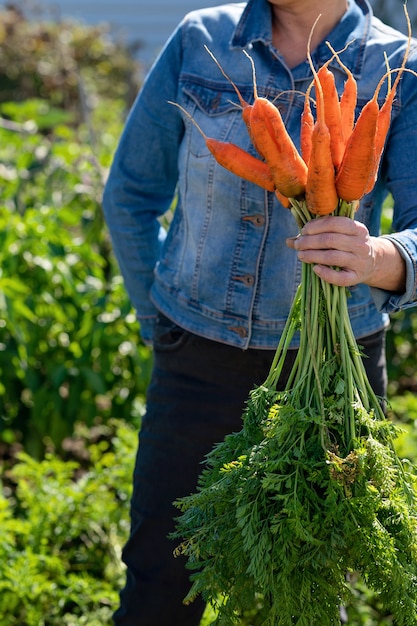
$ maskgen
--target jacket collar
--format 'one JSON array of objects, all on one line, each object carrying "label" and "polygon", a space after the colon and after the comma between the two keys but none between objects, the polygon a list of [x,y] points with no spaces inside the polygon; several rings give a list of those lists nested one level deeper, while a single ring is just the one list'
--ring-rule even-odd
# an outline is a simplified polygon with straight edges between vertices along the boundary
[{"label": "jacket collar", "polygon": [[[332,45],[335,50],[341,50],[348,46],[343,52],[342,60],[352,72],[355,78],[360,78],[363,66],[366,43],[369,37],[373,12],[367,0],[348,0],[348,9],[340,22],[326,38]],[[274,51],[272,43],[272,31],[271,8],[268,0],[249,0],[237,25],[231,41],[231,47],[241,49],[250,47],[258,42],[263,44]],[[313,61],[318,67],[330,58],[331,53],[324,40],[312,53]],[[338,66],[337,61],[333,61],[330,65]]]}]

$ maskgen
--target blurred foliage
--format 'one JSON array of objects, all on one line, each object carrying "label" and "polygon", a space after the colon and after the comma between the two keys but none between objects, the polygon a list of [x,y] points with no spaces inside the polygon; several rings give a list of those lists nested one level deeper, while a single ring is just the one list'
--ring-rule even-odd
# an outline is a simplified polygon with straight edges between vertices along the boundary
[{"label": "blurred foliage", "polygon": [[106,175],[126,113],[137,66],[126,50],[109,41],[101,29],[77,25],[27,22],[17,10],[11,9],[0,15],[0,89],[2,93],[0,114],[0,441],[23,441],[26,451],[38,458],[42,456],[47,438],[57,446],[72,432],[77,421],[90,425],[116,417],[139,423],[151,364],[151,355],[139,338],[139,329],[113,257],[101,209],[101,196]]},{"label": "blurred foliage", "polygon": [[[73,129],[63,124],[62,113],[43,101],[0,104],[0,113],[6,111],[9,123],[0,124],[0,431],[3,437],[20,436],[30,454],[41,456],[46,435],[57,445],[72,431],[77,420],[92,425],[95,421],[118,417],[131,420],[138,415],[138,398],[144,395],[149,375],[150,353],[138,339],[139,329],[112,256],[100,206],[104,172],[114,146],[114,139],[102,134],[92,138],[91,131],[82,126]],[[38,129],[50,125],[47,135]]]},{"label": "blurred foliage", "polygon": [[0,493],[0,626],[103,626],[111,624],[111,615],[117,605],[119,589],[122,585],[124,574],[120,561],[120,550],[128,535],[127,509],[131,491],[131,474],[137,441],[136,430],[120,421],[110,421],[108,425],[88,431],[79,425],[71,442],[71,457],[64,459],[51,449],[40,462],[22,451],[18,453],[12,466],[3,476],[3,494]]},{"label": "blurred foliage", "polygon": [[0,338],[0,626],[103,626],[110,623],[124,576],[119,553],[128,533],[128,505],[137,435],[151,363],[151,353],[139,340],[139,327],[126,294],[112,252],[101,210],[101,197],[105,178],[130,102],[137,91],[136,64],[125,49],[111,43],[100,29],[51,23],[27,22],[15,9],[0,13]]},{"label": "blurred foliage", "polygon": [[85,107],[95,107],[99,98],[123,98],[129,105],[137,90],[138,65],[126,47],[108,36],[105,26],[89,26],[68,20],[58,22],[27,19],[18,3],[10,3],[0,14],[0,91],[2,101],[23,101],[34,98],[46,99],[52,105],[72,112],[77,120],[81,120]]},{"label": "blurred foliage", "polygon": [[414,308],[409,308],[391,316],[391,325],[387,339],[387,355],[389,367],[390,393],[390,397],[405,394],[409,392],[417,393],[417,315]]}]

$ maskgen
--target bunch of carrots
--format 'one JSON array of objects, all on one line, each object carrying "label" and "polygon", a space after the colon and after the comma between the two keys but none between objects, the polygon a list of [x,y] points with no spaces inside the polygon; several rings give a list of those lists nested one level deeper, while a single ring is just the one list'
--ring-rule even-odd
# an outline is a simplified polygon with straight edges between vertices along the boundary
[{"label": "bunch of carrots", "polygon": [[[414,467],[397,457],[394,444],[398,429],[384,416],[383,399],[376,397],[369,382],[349,318],[346,289],[323,282],[308,264],[303,263],[301,281],[266,381],[250,393],[242,419],[242,430],[229,435],[208,454],[196,492],[175,502],[180,512],[174,537],[181,540],[176,552],[187,557],[193,583],[185,602],[190,602],[199,594],[216,608],[215,625],[231,626],[258,607],[257,623],[263,626],[340,626],[340,607],[355,602],[350,578],[368,586],[399,626],[417,625],[417,516]],[[353,218],[360,199],[373,187],[390,122],[393,99],[406,61],[406,55],[382,106],[377,105],[380,86],[391,72],[382,78],[374,95],[355,122],[356,82],[346,67],[347,79],[342,97],[338,97],[328,64],[313,72],[317,115],[313,118],[308,90],[302,117],[301,154],[297,151],[274,104],[256,94],[252,105],[241,100],[243,117],[260,158],[249,155],[237,147],[206,138],[208,147],[222,166],[274,193],[292,212],[300,226],[320,215],[343,215]],[[301,344],[284,390],[277,387],[290,343],[298,331]]]},{"label": "bunch of carrots", "polygon": [[[310,58],[314,78],[305,95],[305,102],[301,120],[300,152],[296,147],[286,128],[278,108],[266,98],[258,96],[254,68],[252,59],[247,55],[252,63],[254,80],[254,101],[251,105],[243,99],[237,87],[229,77],[225,75],[236,90],[241,107],[242,116],[259,157],[253,155],[233,143],[221,141],[205,135],[202,129],[198,127],[205,139],[206,145],[219,164],[233,173],[275,194],[285,207],[299,206],[300,199],[305,201],[308,210],[312,215],[321,216],[335,213],[342,203],[355,203],[356,209],[360,199],[373,189],[390,124],[392,108],[398,85],[405,67],[408,51],[404,56],[402,66],[396,70],[388,70],[378,83],[372,98],[363,108],[356,122],[357,84],[352,72],[341,61],[338,54],[328,44],[337,60],[346,72],[347,77],[342,95],[339,99],[333,72],[329,68],[330,60],[316,72]],[[381,107],[377,103],[382,84],[396,71],[396,77]],[[316,118],[312,114],[311,91],[314,86],[316,94]],[[207,50],[222,72],[222,68],[211,52]]]}]

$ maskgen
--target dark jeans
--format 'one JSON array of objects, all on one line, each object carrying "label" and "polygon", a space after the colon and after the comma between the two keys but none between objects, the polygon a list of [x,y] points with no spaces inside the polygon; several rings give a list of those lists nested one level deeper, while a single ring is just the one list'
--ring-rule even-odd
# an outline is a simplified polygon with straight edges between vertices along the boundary
[{"label": "dark jeans", "polygon": [[[126,586],[121,593],[121,604],[114,617],[116,626],[198,626],[204,610],[204,604],[200,598],[186,607],[182,602],[190,587],[190,571],[186,569],[184,558],[172,556],[176,543],[167,537],[175,528],[174,518],[180,513],[172,504],[175,499],[194,492],[202,461],[215,443],[221,441],[228,433],[240,430],[242,413],[249,391],[257,384],[265,381],[275,352],[268,350],[242,350],[198,337],[180,329],[161,316],[156,328],[154,348],[154,367],[147,399],[147,412],[143,419],[134,475],[134,488],[131,505],[131,535],[123,551],[123,559],[127,566]],[[364,360],[371,383],[378,395],[384,396],[386,383],[384,333],[382,332],[360,341],[368,358]],[[295,354],[292,350],[282,380],[283,385],[290,370]]]}]

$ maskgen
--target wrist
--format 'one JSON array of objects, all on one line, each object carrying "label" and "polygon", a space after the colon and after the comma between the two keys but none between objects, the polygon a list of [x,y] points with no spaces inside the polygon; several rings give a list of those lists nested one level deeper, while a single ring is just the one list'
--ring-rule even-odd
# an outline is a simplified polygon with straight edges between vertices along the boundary
[{"label": "wrist", "polygon": [[406,264],[396,245],[389,239],[382,236],[377,237],[371,237],[372,242],[373,268],[366,283],[370,286],[398,293],[404,292],[406,288]]}]

